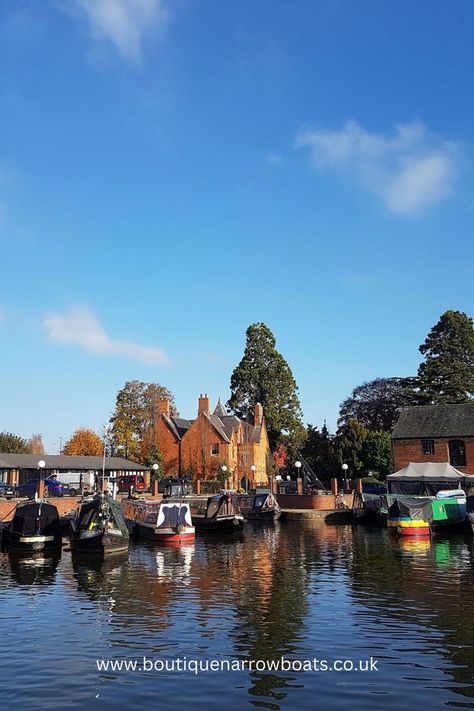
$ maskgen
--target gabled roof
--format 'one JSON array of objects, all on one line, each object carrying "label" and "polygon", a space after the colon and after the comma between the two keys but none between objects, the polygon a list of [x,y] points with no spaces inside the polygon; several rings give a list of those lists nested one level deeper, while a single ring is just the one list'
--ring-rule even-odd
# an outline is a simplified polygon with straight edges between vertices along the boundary
[{"label": "gabled roof", "polygon": [[403,409],[393,430],[392,439],[455,437],[474,437],[474,403],[461,404],[432,405],[408,407]]},{"label": "gabled roof", "polygon": [[[45,469],[50,470],[92,470],[97,471],[102,470],[103,460],[102,456],[83,456],[49,455],[9,454],[0,452],[0,469],[38,469],[38,463],[41,459],[45,461]],[[106,457],[105,462],[105,466],[106,470],[130,471],[148,470],[150,468],[126,459],[118,457]]]}]

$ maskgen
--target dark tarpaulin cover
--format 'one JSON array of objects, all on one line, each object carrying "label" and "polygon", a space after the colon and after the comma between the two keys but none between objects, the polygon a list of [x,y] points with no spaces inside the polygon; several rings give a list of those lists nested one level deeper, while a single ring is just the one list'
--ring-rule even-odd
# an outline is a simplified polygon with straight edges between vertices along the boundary
[{"label": "dark tarpaulin cover", "polygon": [[444,481],[401,481],[390,481],[390,493],[397,494],[419,496],[435,496],[440,491],[452,489],[459,489],[459,485],[455,483],[451,484]]},{"label": "dark tarpaulin cover", "polygon": [[121,506],[108,495],[99,495],[94,497],[91,501],[83,503],[80,509],[77,527],[81,529],[86,529],[99,509],[102,503],[106,503],[110,508],[116,527],[121,531],[124,536],[128,536],[129,534],[123,514]]},{"label": "dark tarpaulin cover", "polygon": [[433,517],[432,510],[431,499],[425,498],[412,498],[404,497],[402,498],[396,498],[390,505],[388,511],[389,518],[403,517],[407,517],[413,520],[422,520],[430,523]]},{"label": "dark tarpaulin cover", "polygon": [[17,506],[11,526],[11,531],[25,536],[34,535],[41,531],[41,535],[60,535],[60,524],[58,511],[55,505],[42,502],[28,502]]}]

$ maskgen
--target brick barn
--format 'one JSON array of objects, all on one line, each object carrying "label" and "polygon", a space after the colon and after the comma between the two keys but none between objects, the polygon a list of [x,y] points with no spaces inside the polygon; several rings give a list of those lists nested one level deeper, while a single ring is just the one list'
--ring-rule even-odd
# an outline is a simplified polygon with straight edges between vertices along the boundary
[{"label": "brick barn", "polygon": [[474,474],[474,404],[453,404],[451,405],[435,405],[408,407],[402,411],[392,433],[392,442],[394,470],[398,471],[411,462],[447,462],[465,474]]},{"label": "brick barn", "polygon": [[159,414],[157,424],[157,441],[164,458],[166,476],[192,475],[194,479],[214,479],[224,465],[231,474],[229,481],[233,487],[245,485],[245,476],[251,485],[267,484],[267,460],[269,452],[269,444],[262,404],[256,403],[253,422],[246,422],[233,415],[227,413],[220,400],[211,414],[208,395],[200,395],[198,402],[197,418],[191,420],[171,415],[169,401],[163,400],[158,403]]}]

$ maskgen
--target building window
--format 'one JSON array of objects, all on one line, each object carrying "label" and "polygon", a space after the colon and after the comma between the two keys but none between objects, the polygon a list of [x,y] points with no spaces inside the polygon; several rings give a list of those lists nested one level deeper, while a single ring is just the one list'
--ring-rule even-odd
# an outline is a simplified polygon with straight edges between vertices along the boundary
[{"label": "building window", "polygon": [[462,467],[466,466],[466,459],[465,446],[464,441],[460,440],[451,440],[449,443],[449,450],[450,462],[452,466],[457,467]]},{"label": "building window", "polygon": [[435,449],[434,440],[432,439],[422,439],[421,442],[422,455],[427,455],[425,456],[434,455],[435,453]]},{"label": "building window", "polygon": [[211,447],[211,455],[214,456],[218,456],[219,454],[219,444],[213,444]]}]

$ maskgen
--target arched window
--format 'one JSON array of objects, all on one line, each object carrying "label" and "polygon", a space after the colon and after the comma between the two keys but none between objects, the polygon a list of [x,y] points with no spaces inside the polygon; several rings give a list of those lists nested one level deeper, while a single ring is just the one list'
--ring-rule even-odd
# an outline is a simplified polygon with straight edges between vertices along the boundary
[{"label": "arched window", "polygon": [[460,440],[451,440],[449,443],[449,448],[450,464],[455,467],[462,467],[466,466],[466,457],[465,446],[464,441]]}]

